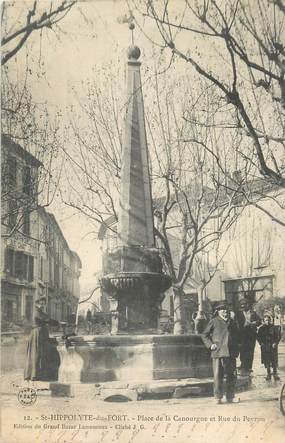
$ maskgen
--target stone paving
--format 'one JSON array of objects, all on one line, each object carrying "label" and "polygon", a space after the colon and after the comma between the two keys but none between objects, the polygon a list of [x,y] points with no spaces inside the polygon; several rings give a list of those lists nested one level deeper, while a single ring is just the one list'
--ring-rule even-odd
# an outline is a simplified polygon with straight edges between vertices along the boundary
[{"label": "stone paving", "polygon": [[163,441],[167,443],[212,443],[216,440],[222,443],[244,443],[248,442],[261,443],[285,443],[285,421],[279,410],[277,398],[281,383],[262,384],[261,379],[259,388],[253,389],[239,394],[241,402],[237,404],[224,404],[219,406],[215,404],[213,398],[193,398],[158,400],[134,401],[126,403],[108,403],[101,401],[88,401],[83,398],[54,398],[42,395],[37,398],[36,403],[30,406],[22,406],[19,402],[16,395],[3,395],[2,402],[3,443],[29,443],[33,442],[48,443],[95,443],[99,442],[140,443],[159,443]]},{"label": "stone paving", "polygon": [[[248,442],[261,443],[285,443],[285,418],[280,414],[278,398],[283,378],[285,382],[285,343],[279,349],[280,382],[265,382],[265,370],[260,363],[260,352],[257,346],[252,381],[252,388],[239,394],[240,403],[216,405],[212,397],[204,397],[155,400],[133,401],[126,403],[109,403],[94,399],[90,401],[83,397],[75,398],[53,398],[48,391],[39,391],[35,404],[23,407],[18,398],[19,387],[24,386],[21,373],[17,372],[5,374],[1,377],[1,391],[7,393],[2,395],[2,443],[29,443],[33,442],[46,443],[95,443],[99,442],[140,443],[173,443],[212,443],[216,440],[222,443],[244,443]],[[37,389],[45,389],[46,383],[37,383]]]}]

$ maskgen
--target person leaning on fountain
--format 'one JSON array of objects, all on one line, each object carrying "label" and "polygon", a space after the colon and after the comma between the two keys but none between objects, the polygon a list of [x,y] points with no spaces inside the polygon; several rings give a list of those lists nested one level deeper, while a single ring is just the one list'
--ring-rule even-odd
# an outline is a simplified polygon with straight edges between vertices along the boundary
[{"label": "person leaning on fountain", "polygon": [[206,347],[211,351],[214,379],[214,394],[217,404],[221,404],[224,392],[224,376],[225,378],[225,389],[226,399],[228,403],[238,403],[240,400],[235,398],[236,374],[236,359],[239,353],[239,330],[236,321],[231,318],[229,308],[226,301],[222,301],[216,307],[216,316],[212,318],[202,333],[202,339]]},{"label": "person leaning on fountain", "polygon": [[35,305],[34,321],[27,345],[26,364],[25,362],[24,379],[27,380],[45,380],[49,378],[48,370],[49,366],[47,357],[48,353],[49,333],[48,326],[58,326],[59,324],[57,320],[50,319],[45,311],[47,302],[46,297],[43,296],[36,300]]}]

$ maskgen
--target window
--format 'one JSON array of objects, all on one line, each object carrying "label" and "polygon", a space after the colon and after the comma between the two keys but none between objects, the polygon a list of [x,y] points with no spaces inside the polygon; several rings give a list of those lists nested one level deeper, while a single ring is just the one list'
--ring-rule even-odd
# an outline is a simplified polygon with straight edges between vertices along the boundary
[{"label": "window", "polygon": [[23,252],[21,251],[16,251],[15,254],[15,269],[14,276],[19,279],[25,279],[25,277],[27,273],[27,261],[28,263],[27,255],[23,254]]},{"label": "window", "polygon": [[27,166],[23,168],[23,192],[28,195],[31,196],[32,194],[32,181],[31,168]]},{"label": "window", "polygon": [[14,250],[9,248],[6,248],[5,253],[5,257],[4,268],[6,273],[9,274],[13,275],[14,265]]},{"label": "window", "polygon": [[13,303],[11,300],[7,300],[6,303],[6,317],[5,321],[6,320],[9,322],[13,321],[13,313],[14,309],[12,308],[14,308]]},{"label": "window", "polygon": [[7,274],[18,279],[22,280],[26,280],[32,282],[34,278],[34,257],[25,253],[21,251],[16,251],[12,249],[7,248],[5,252],[5,270]]}]

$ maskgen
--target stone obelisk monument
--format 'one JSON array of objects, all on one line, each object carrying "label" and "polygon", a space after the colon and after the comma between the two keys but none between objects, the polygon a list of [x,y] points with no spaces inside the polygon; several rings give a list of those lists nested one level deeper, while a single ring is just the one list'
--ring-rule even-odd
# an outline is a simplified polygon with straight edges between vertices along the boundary
[{"label": "stone obelisk monument", "polygon": [[140,49],[135,46],[131,46],[128,52],[128,69],[127,92],[127,109],[125,123],[125,130],[122,155],[121,186],[121,191],[119,215],[119,227],[118,231],[121,244],[131,246],[141,246],[149,248],[154,247],[154,232],[152,208],[152,202],[148,160],[148,155],[145,125],[144,110],[140,70],[141,63],[138,60],[140,56]]},{"label": "stone obelisk monument", "polygon": [[144,109],[140,69],[140,49],[136,46],[131,46],[128,51],[128,71],[126,112],[122,156],[121,187],[118,228],[118,247],[112,251],[107,253],[104,259],[103,277],[101,283],[109,298],[112,314],[112,333],[116,334],[120,332],[147,333],[154,333],[158,327],[160,304],[163,299],[165,290],[170,286],[172,280],[162,272],[162,266],[158,251],[155,246],[153,214],[147,143],[145,125]]},{"label": "stone obelisk monument", "polygon": [[[111,335],[94,335],[69,337],[58,348],[61,360],[59,375],[59,382],[54,389],[64,389],[70,393],[82,392],[82,384],[86,384],[85,393],[92,392],[92,383],[100,383],[101,396],[108,397],[109,381],[117,393],[123,388],[122,395],[135,399],[142,397],[142,392],[151,393],[151,380],[170,380],[170,384],[166,386],[166,395],[175,391],[176,385],[173,379],[204,378],[211,374],[211,363],[209,354],[198,335],[183,336],[163,335],[158,333],[160,306],[166,290],[171,284],[171,279],[163,273],[159,252],[155,245],[151,189],[140,68],[140,49],[132,45],[128,51],[128,72],[126,113],[122,156],[121,189],[118,229],[118,245],[103,256],[103,275],[101,279],[101,287],[109,300],[112,317]],[[122,381],[128,388],[128,394],[122,386]],[[130,389],[131,380],[136,384]]]}]

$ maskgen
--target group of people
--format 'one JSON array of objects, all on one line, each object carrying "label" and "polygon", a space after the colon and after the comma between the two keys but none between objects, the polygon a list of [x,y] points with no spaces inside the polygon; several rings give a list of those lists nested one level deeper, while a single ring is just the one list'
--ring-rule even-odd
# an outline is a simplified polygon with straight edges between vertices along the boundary
[{"label": "group of people", "polygon": [[251,302],[244,299],[240,303],[241,308],[235,315],[229,308],[227,302],[222,302],[217,305],[215,315],[208,323],[202,334],[202,338],[205,345],[211,351],[211,355],[213,364],[214,384],[214,394],[217,404],[221,404],[225,390],[226,401],[229,403],[238,402],[239,400],[235,398],[235,391],[237,368],[235,363],[239,355],[241,364],[239,368],[241,375],[249,375],[252,369],[256,339],[261,347],[261,361],[264,365],[267,371],[266,380],[270,380],[272,375],[275,381],[280,379],[277,374],[278,354],[278,344],[281,338],[281,332],[280,327],[274,325],[272,317],[269,313],[265,313],[262,320],[253,309]]}]

